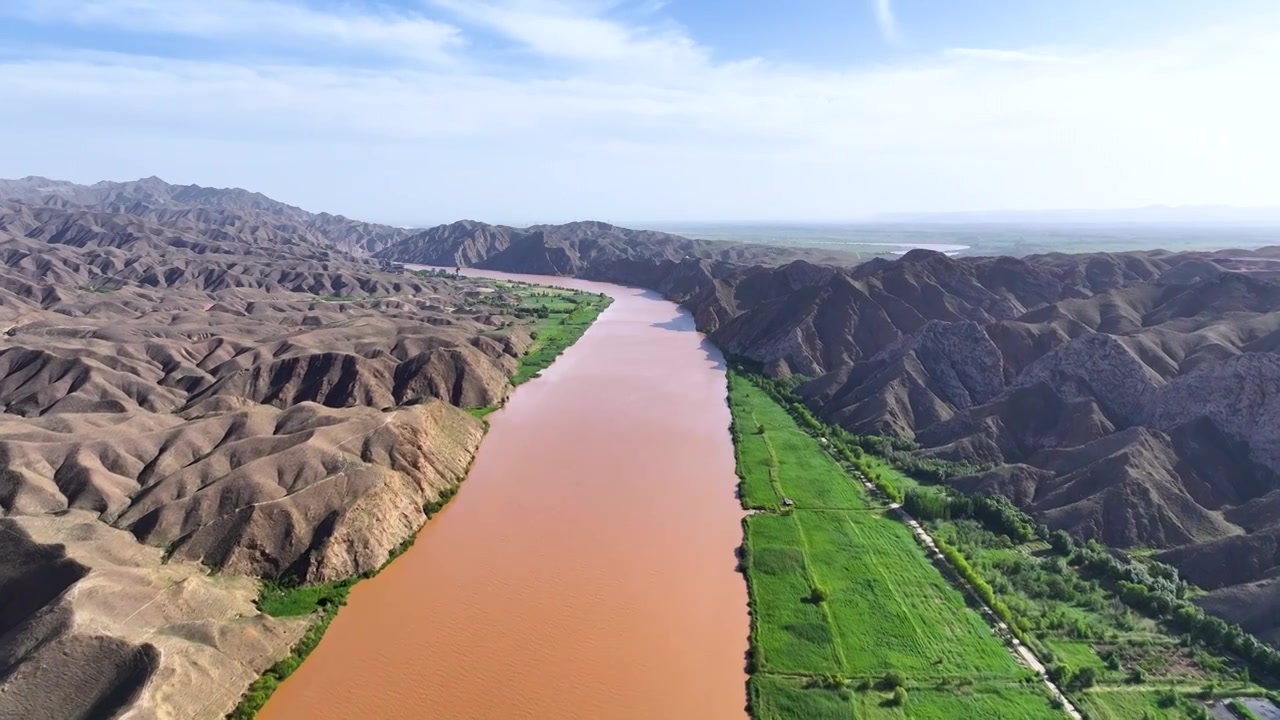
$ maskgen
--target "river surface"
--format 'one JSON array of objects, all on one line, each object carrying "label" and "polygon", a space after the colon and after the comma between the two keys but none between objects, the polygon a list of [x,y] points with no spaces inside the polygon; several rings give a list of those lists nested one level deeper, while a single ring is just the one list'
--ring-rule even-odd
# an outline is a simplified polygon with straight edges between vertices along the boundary
[{"label": "river surface", "polygon": [[615,300],[583,337],[538,378],[518,388],[504,408],[489,416],[491,427],[467,479],[452,502],[423,528],[412,548],[373,579],[359,583],[316,650],[275,694],[260,716],[268,720],[303,718],[430,718],[442,720],[744,719],[748,617],[745,583],[734,567],[741,533],[723,358],[695,329],[691,316],[652,292],[578,280],[471,272],[608,293]]}]

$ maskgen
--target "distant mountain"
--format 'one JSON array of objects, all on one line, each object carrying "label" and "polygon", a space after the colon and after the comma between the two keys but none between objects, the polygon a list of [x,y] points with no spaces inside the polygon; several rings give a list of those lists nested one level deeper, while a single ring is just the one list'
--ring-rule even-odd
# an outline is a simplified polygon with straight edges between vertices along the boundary
[{"label": "distant mountain", "polygon": [[416,232],[403,240],[374,254],[375,258],[396,262],[446,266],[471,266],[501,271],[583,277],[637,284],[642,274],[646,284],[659,281],[659,264],[676,263],[686,259],[701,259],[748,264],[774,265],[801,258],[816,262],[852,262],[853,256],[838,252],[699,240],[663,232],[625,228],[598,221],[585,221],[556,225],[540,225],[518,228],[465,220]]},{"label": "distant mountain", "polygon": [[412,234],[410,230],[384,225],[354,221],[339,215],[312,213],[272,199],[262,194],[237,188],[221,189],[190,185],[172,185],[155,176],[128,182],[102,182],[84,185],[32,176],[16,180],[0,180],[0,199],[16,200],[31,205],[129,215],[168,224],[189,216],[195,210],[205,211],[198,220],[204,225],[233,227],[238,231],[256,226],[299,238],[310,238],[330,244],[335,248],[358,254],[371,254]]}]

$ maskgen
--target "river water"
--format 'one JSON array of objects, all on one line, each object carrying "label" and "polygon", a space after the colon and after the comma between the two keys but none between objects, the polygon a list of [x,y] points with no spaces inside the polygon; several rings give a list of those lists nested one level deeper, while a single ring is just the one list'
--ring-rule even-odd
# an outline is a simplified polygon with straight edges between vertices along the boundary
[{"label": "river water", "polygon": [[537,378],[519,388],[503,409],[489,416],[491,427],[467,480],[454,500],[421,531],[414,546],[375,578],[359,584],[311,657],[279,689],[260,716],[268,720],[303,718],[433,718],[441,720],[745,719],[745,657],[749,624],[744,579],[734,570],[741,531],[722,355],[695,331],[691,316],[651,292],[585,281],[477,273],[609,293],[615,300],[580,341]]}]

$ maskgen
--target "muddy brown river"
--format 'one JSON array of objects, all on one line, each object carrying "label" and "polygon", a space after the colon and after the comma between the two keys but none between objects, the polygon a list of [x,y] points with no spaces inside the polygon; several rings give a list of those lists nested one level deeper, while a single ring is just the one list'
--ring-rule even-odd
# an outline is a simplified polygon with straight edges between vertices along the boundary
[{"label": "muddy brown river", "polygon": [[475,273],[605,292],[616,299],[582,339],[536,379],[518,388],[504,409],[489,416],[491,427],[467,480],[454,500],[421,531],[414,546],[375,578],[359,584],[314,653],[275,694],[260,717],[270,720],[301,718],[430,718],[442,720],[744,719],[748,619],[745,583],[734,567],[741,535],[723,358],[694,328],[691,316],[651,292],[577,280]]}]

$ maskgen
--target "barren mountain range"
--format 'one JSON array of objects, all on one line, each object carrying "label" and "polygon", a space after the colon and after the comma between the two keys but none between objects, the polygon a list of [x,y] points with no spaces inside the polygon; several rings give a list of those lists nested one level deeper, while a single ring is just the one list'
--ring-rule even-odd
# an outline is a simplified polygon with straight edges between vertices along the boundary
[{"label": "barren mountain range", "polygon": [[986,469],[953,482],[972,491],[1003,493],[1051,526],[1124,548],[1152,548],[1209,592],[1200,603],[1275,642],[1280,638],[1280,250],[956,258],[921,250],[859,264],[837,253],[711,242],[593,222],[515,228],[468,221],[414,231],[307,212],[248,191],[170,185],[156,179],[86,186],[28,177],[0,186],[0,503],[0,716],[216,716],[300,634],[302,627],[257,613],[251,576],[327,581],[375,568],[424,521],[423,506],[461,480],[483,433],[482,423],[458,408],[500,403],[530,335],[519,319],[468,306],[463,282],[404,274],[395,263],[419,263],[581,277],[650,287],[687,306],[716,345],[779,376],[804,376],[799,391],[818,414],[855,432],[891,434],[915,440],[919,453]]}]

